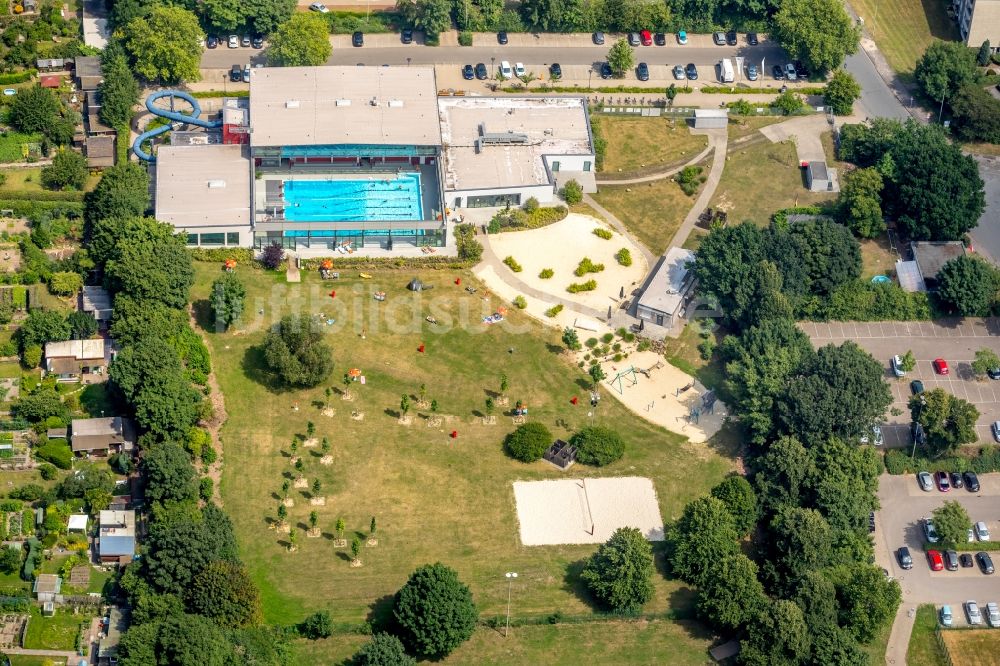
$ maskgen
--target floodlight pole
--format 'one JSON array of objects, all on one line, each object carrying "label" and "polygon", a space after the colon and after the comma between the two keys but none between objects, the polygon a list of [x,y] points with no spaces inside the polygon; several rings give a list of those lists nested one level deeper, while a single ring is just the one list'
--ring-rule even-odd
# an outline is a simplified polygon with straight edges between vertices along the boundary
[{"label": "floodlight pole", "polygon": [[507,614],[505,631],[504,636],[506,638],[509,632],[510,612],[511,606],[511,593],[513,580],[517,578],[518,574],[517,572],[506,572],[505,576],[508,580],[508,595]]}]

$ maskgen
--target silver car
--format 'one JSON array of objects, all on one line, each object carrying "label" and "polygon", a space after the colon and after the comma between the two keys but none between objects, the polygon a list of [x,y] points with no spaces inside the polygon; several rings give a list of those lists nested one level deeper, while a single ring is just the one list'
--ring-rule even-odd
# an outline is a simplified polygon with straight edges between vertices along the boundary
[{"label": "silver car", "polygon": [[917,478],[920,488],[927,493],[933,491],[934,487],[933,479],[930,473],[926,471],[922,471],[917,474]]},{"label": "silver car", "polygon": [[757,81],[759,77],[759,73],[757,68],[755,64],[751,64],[747,66],[747,76],[748,80],[753,81]]},{"label": "silver car", "polygon": [[1000,606],[995,602],[990,602],[986,604],[986,613],[989,626],[995,628],[1000,627]]},{"label": "silver car", "polygon": [[979,541],[990,541],[990,534],[985,522],[979,521],[974,524],[974,526],[976,537]]},{"label": "silver car", "polygon": [[970,600],[964,603],[969,625],[981,625],[983,620],[980,610],[976,601]]},{"label": "silver car", "polygon": [[784,68],[785,78],[789,81],[793,81],[797,80],[797,73],[794,64],[790,63],[787,63]]}]

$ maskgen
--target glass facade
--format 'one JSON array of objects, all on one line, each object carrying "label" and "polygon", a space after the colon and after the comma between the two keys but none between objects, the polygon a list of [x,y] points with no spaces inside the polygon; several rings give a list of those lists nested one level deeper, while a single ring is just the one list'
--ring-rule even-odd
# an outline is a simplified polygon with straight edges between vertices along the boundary
[{"label": "glass facade", "polygon": [[482,207],[520,206],[521,202],[521,197],[520,193],[515,193],[511,194],[498,194],[469,196],[467,199],[467,206],[471,208]]},{"label": "glass facade", "polygon": [[229,246],[231,247],[240,246],[240,236],[239,232],[211,232],[207,233],[191,233],[187,234],[187,246],[214,247]]},{"label": "glass facade", "polygon": [[254,232],[254,249],[261,249],[276,242],[286,249],[311,248],[334,249],[338,246],[349,245],[354,248],[369,247],[380,247],[388,250],[394,245],[443,247],[445,242],[445,231],[441,229],[369,229],[363,230],[337,229],[335,230],[308,230],[258,231]]}]

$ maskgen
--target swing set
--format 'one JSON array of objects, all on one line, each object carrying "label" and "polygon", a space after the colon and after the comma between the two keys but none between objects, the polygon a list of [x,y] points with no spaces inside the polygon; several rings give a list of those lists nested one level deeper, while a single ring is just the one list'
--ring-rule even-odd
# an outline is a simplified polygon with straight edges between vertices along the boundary
[{"label": "swing set", "polygon": [[[638,383],[637,373],[633,365],[627,369],[619,372],[607,383],[622,396],[624,388],[630,388]],[[624,385],[623,382],[629,382]]]}]

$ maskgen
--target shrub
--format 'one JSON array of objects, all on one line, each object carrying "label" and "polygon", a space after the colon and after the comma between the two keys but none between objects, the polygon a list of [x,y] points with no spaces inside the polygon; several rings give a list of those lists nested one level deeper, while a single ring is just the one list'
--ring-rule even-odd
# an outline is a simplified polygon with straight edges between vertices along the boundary
[{"label": "shrub", "polygon": [[604,270],[604,264],[594,264],[588,257],[584,257],[579,263],[578,267],[574,270],[574,274],[579,277],[582,277],[588,273],[597,273]]},{"label": "shrub", "polygon": [[350,662],[355,666],[416,666],[416,660],[405,653],[404,646],[398,638],[388,633],[375,633],[372,638],[359,649]]},{"label": "shrub", "polygon": [[199,497],[203,500],[207,502],[212,499],[214,492],[214,484],[212,479],[208,477],[202,477],[199,482]]},{"label": "shrub", "polygon": [[504,444],[506,452],[512,457],[523,462],[528,463],[539,460],[553,441],[552,433],[540,422],[529,422],[519,426],[512,432],[507,435]]},{"label": "shrub", "polygon": [[468,587],[459,580],[456,572],[443,564],[439,563],[418,568],[395,596],[393,614],[400,631],[400,638],[411,650],[423,657],[436,658],[446,656],[472,635],[478,620],[478,614]]},{"label": "shrub", "polygon": [[299,634],[309,639],[314,640],[322,638],[328,638],[332,633],[332,622],[328,611],[319,611],[309,616],[302,622],[298,624],[296,628]]},{"label": "shrub", "polygon": [[32,502],[36,501],[42,497],[44,493],[44,489],[40,486],[36,484],[26,484],[17,488],[16,488],[9,493],[9,497],[27,502]]},{"label": "shrub", "polygon": [[534,197],[529,197],[522,206],[522,210],[530,215],[534,213],[539,210],[539,201]]},{"label": "shrub", "polygon": [[593,230],[593,234],[605,240],[610,240],[613,236],[612,232],[606,229],[598,227]]},{"label": "shrub", "polygon": [[682,169],[675,179],[678,184],[684,193],[690,196],[696,192],[701,183],[705,181],[706,177],[702,175],[703,167],[695,166],[687,166]]},{"label": "shrub", "polygon": [[589,348],[594,348],[598,343],[599,342],[597,338],[591,337],[586,340],[585,345]]},{"label": "shrub", "polygon": [[522,272],[523,268],[512,256],[507,256],[502,262],[509,267],[513,272],[517,273]]},{"label": "shrub", "polygon": [[473,34],[468,31],[460,31],[458,38],[458,42],[460,46],[467,47],[473,45]]},{"label": "shrub", "polygon": [[[561,194],[564,200],[570,205],[580,203],[583,198],[583,192],[582,187],[576,180],[571,180],[565,183],[561,190]],[[598,154],[597,162],[603,163],[603,151],[597,148],[597,145],[600,140],[595,135],[595,149]],[[606,142],[603,147],[606,151]],[[598,166],[599,170],[603,164]]]},{"label": "shrub", "polygon": [[459,259],[473,264],[479,262],[482,256],[484,246],[475,239],[475,228],[471,223],[457,225],[454,230],[457,254]]},{"label": "shrub", "polygon": [[28,368],[33,368],[38,367],[42,357],[42,349],[40,345],[30,345],[25,348],[23,355],[23,364]]},{"label": "shrub", "polygon": [[601,337],[601,341],[606,344],[610,344],[613,340],[614,338],[614,334],[610,333],[606,333]]},{"label": "shrub", "polygon": [[698,344],[699,353],[702,360],[710,360],[714,352],[716,345],[715,341],[713,337],[707,337]]},{"label": "shrub", "polygon": [[594,291],[597,287],[597,281],[592,279],[583,283],[572,283],[567,288],[568,293],[576,293]]},{"label": "shrub", "polygon": [[630,252],[627,248],[622,248],[616,253],[615,257],[619,264],[626,267],[632,265],[632,261],[631,257]]},{"label": "shrub", "polygon": [[545,268],[540,271],[539,276],[540,279],[550,279],[554,274],[554,270],[550,268]]},{"label": "shrub", "polygon": [[563,309],[565,307],[561,304],[558,304],[545,311],[545,316],[552,318],[556,317]]},{"label": "shrub", "polygon": [[513,303],[517,308],[522,310],[527,307],[527,301],[523,295],[518,295],[513,299]]},{"label": "shrub", "polygon": [[38,470],[42,479],[45,480],[52,480],[56,477],[57,473],[56,467],[51,464],[46,463],[39,466]]},{"label": "shrub", "polygon": [[265,268],[272,270],[276,270],[281,265],[285,258],[285,253],[283,248],[277,243],[272,243],[263,250],[260,261]]},{"label": "shrub", "polygon": [[597,466],[603,466],[619,460],[624,455],[624,443],[618,433],[611,429],[599,426],[590,426],[582,429],[571,437],[570,443],[577,448],[577,460],[582,463]]}]

